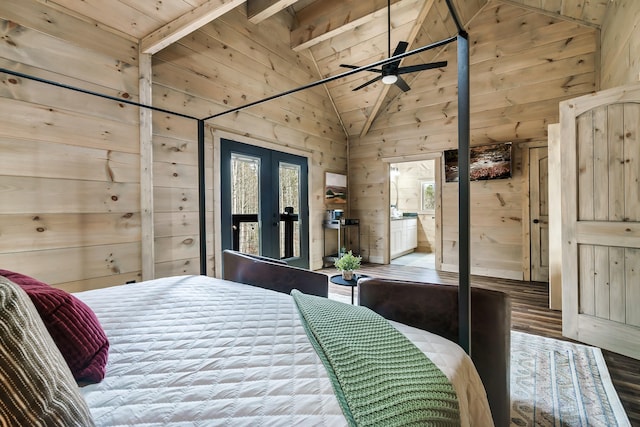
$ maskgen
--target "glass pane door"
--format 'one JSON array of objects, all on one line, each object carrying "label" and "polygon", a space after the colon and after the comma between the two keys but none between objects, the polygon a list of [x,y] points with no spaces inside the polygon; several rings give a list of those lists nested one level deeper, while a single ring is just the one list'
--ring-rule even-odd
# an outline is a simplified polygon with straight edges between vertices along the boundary
[{"label": "glass pane door", "polygon": [[299,216],[300,208],[300,166],[298,165],[281,162],[279,164],[279,212],[281,212],[280,225],[280,258],[289,258],[300,257],[300,220]]},{"label": "glass pane door", "polygon": [[305,268],[309,268],[308,231],[308,171],[307,158],[225,139],[221,139],[221,198],[221,237],[223,249],[232,249],[251,254],[286,260],[289,264]]},{"label": "glass pane door", "polygon": [[243,253],[260,255],[260,223],[259,219],[260,205],[260,180],[261,158],[232,153],[231,158],[231,211],[233,235],[233,247]]}]

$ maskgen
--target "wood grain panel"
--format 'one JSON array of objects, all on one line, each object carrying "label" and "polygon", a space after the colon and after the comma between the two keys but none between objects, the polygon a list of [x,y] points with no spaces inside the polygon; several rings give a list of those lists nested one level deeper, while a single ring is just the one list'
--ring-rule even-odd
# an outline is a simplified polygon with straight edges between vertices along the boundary
[{"label": "wood grain panel", "polygon": [[[79,3],[73,0],[57,0],[57,3],[74,11],[101,23],[106,26],[139,39],[153,30],[161,26],[162,21],[158,13],[147,15],[138,9],[140,6],[133,7],[120,1],[103,2],[99,0],[84,0]],[[169,16],[164,18],[169,20]]]},{"label": "wood grain panel", "polygon": [[137,272],[132,272],[120,274],[114,274],[106,276],[83,280],[59,283],[55,284],[55,287],[62,289],[68,292],[79,292],[124,284],[128,282],[141,282],[141,272]]},{"label": "wood grain panel", "polygon": [[[198,233],[199,217],[199,212],[195,211],[188,212],[184,211],[179,212],[166,212],[154,214],[154,221],[155,235],[158,237],[168,237],[176,235],[193,235]],[[212,224],[212,214],[211,216],[211,220],[207,223]]]},{"label": "wood grain panel", "polygon": [[56,108],[2,98],[0,102],[0,109],[4,112],[0,117],[0,137],[6,137],[28,139],[34,139],[93,148],[103,148],[130,153],[138,153],[137,139],[138,125],[129,124],[92,117],[85,114],[66,110],[60,107]]},{"label": "wood grain panel", "polygon": [[594,299],[595,310],[594,312],[597,317],[605,319],[610,319],[610,270],[609,266],[610,258],[609,247],[596,246],[593,248],[594,264]]},{"label": "wood grain panel", "polygon": [[624,122],[624,147],[625,211],[625,221],[640,221],[640,120],[640,104],[625,103],[623,108]]},{"label": "wood grain panel", "polygon": [[595,274],[594,245],[579,245],[579,275],[579,312],[582,314],[595,315],[595,281],[594,276]]},{"label": "wood grain panel", "polygon": [[640,63],[638,59],[640,55],[640,45],[638,41],[637,32],[640,25],[640,2],[633,0],[620,0],[613,2],[609,2],[607,7],[608,11],[602,24],[602,31],[601,54],[602,59],[601,72],[602,89],[606,89],[637,82],[640,71]]},{"label": "wood grain panel", "polygon": [[594,182],[593,153],[594,148],[593,131],[593,117],[592,112],[587,112],[578,117],[576,125],[577,127],[577,135],[578,179],[578,221],[594,220]]},{"label": "wood grain panel", "polygon": [[[55,107],[63,105],[68,109],[103,118],[120,120],[127,123],[136,123],[137,108],[126,104],[89,95],[18,77],[6,75],[5,85],[0,86],[0,94],[4,97]],[[0,67],[15,70],[34,77],[118,98],[139,102],[137,92],[131,93],[80,80],[61,74],[31,66],[4,58],[0,58]]]},{"label": "wood grain panel", "polygon": [[161,237],[157,238],[155,243],[156,247],[156,263],[160,263],[187,259],[198,258],[199,252],[199,240],[196,233],[191,236],[181,236]]},{"label": "wood grain panel", "polygon": [[137,51],[137,44],[116,35],[82,19],[77,18],[55,9],[42,2],[35,0],[22,0],[18,2],[1,2],[0,7],[0,17],[57,38],[63,39],[87,50],[101,53],[122,62],[137,65],[138,58]]},{"label": "wood grain panel", "polygon": [[593,197],[593,219],[598,220],[609,220],[609,196],[608,192],[610,187],[609,182],[609,173],[608,169],[609,165],[608,150],[608,138],[607,108],[598,108],[592,112],[593,140]]},{"label": "wood grain panel", "polygon": [[626,297],[625,274],[625,249],[618,247],[609,247],[609,276],[610,290],[609,294],[610,314],[610,319],[617,322],[624,323],[626,318]]},{"label": "wood grain panel", "polygon": [[200,274],[199,269],[199,256],[194,258],[186,259],[182,259],[174,261],[156,263],[155,265],[156,277],[167,277],[179,275],[195,275]]},{"label": "wood grain panel", "polygon": [[129,93],[137,93],[137,66],[105,55],[101,53],[80,48],[60,39],[35,31],[5,20],[0,20],[0,26],[9,30],[4,36],[8,42],[3,44],[2,56],[13,61],[48,70],[80,80],[90,79],[94,83]]},{"label": "wood grain panel", "polygon": [[139,214],[129,212],[106,214],[101,213],[83,214],[64,214],[2,215],[2,225],[0,225],[0,234],[4,237],[0,241],[0,252],[24,252],[72,247],[93,246],[136,242],[140,241],[140,218]]},{"label": "wood grain panel", "polygon": [[80,147],[43,141],[33,141],[10,138],[1,138],[0,143],[0,169],[4,174],[19,177],[32,177],[79,180],[126,183],[136,183],[140,181],[139,155],[101,149]]},{"label": "wood grain panel", "polygon": [[625,200],[624,170],[625,166],[624,155],[624,118],[622,105],[614,105],[608,105],[607,112],[607,121],[608,169],[608,181],[609,185],[608,192],[609,197],[608,204],[610,221],[620,221],[624,220],[625,216],[624,212]]},{"label": "wood grain panel", "polygon": [[0,185],[0,194],[13,202],[0,204],[0,214],[49,213],[87,213],[114,212],[123,213],[135,212],[139,202],[139,185],[88,181],[63,180],[26,177],[18,177],[4,176]]},{"label": "wood grain panel", "polygon": [[[0,265],[12,271],[17,271],[39,279],[49,284],[54,285],[61,283],[73,282],[114,275],[140,272],[140,243],[128,243],[94,246],[71,247],[59,249],[13,253],[0,253]],[[111,284],[118,284],[119,280],[115,279]]]},{"label": "wood grain panel", "polygon": [[625,254],[624,260],[625,270],[625,280],[626,290],[625,294],[626,310],[625,323],[633,326],[640,327],[640,309],[638,306],[638,301],[640,301],[640,249],[636,248],[624,248]]},{"label": "wood grain panel", "polygon": [[197,189],[191,188],[192,189],[157,187],[154,190],[154,212],[158,213],[169,212],[198,212],[198,194]]}]

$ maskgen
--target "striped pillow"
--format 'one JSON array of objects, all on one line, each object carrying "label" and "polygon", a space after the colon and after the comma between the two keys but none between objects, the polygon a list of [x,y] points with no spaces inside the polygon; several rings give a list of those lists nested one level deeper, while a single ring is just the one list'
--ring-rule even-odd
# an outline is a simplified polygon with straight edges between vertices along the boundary
[{"label": "striped pillow", "polygon": [[0,425],[25,426],[93,426],[94,424],[86,404],[81,395],[67,364],[49,334],[33,304],[27,295],[20,287],[4,277],[0,276]]}]

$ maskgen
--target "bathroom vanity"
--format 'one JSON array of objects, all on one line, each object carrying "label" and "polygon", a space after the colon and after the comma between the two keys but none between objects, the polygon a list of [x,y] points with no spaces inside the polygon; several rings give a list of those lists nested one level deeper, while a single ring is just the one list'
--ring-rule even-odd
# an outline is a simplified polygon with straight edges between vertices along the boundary
[{"label": "bathroom vanity", "polygon": [[390,258],[393,259],[412,252],[418,247],[417,223],[418,219],[417,216],[408,216],[404,216],[392,217],[390,224]]}]

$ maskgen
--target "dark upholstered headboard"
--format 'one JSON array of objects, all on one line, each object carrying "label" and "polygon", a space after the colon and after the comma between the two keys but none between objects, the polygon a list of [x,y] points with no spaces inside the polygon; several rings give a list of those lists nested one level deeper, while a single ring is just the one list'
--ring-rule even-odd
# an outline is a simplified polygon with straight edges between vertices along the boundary
[{"label": "dark upholstered headboard", "polygon": [[[471,288],[471,349],[472,359],[486,390],[494,421],[496,427],[510,426],[510,354],[511,302],[509,296],[502,292],[478,288]],[[458,286],[369,278],[365,278],[358,281],[359,304],[370,308],[387,319],[392,320],[432,332],[458,343]]]},{"label": "dark upholstered headboard", "polygon": [[223,279],[269,289],[289,294],[292,289],[297,289],[303,293],[325,297],[328,297],[328,275],[288,265],[280,260],[274,260],[264,257],[253,256],[226,249],[223,253]]}]

